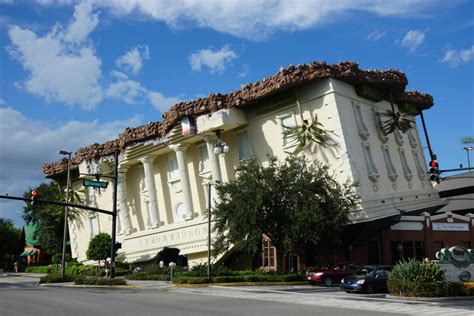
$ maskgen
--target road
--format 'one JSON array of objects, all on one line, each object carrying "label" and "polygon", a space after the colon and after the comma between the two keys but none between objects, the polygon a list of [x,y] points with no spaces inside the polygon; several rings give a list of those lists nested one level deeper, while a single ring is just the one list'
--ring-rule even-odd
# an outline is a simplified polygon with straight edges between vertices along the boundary
[{"label": "road", "polygon": [[415,302],[403,302],[384,299],[382,295],[365,296],[361,295],[350,295],[333,288],[327,288],[306,286],[222,287],[216,286],[201,288],[172,288],[152,282],[138,288],[115,289],[109,288],[48,287],[35,285],[37,279],[25,276],[21,277],[0,277],[0,316],[21,315],[84,315],[88,316],[99,315],[228,315],[348,315],[407,315],[411,314],[426,315],[474,315],[474,301],[466,301],[439,303]]}]

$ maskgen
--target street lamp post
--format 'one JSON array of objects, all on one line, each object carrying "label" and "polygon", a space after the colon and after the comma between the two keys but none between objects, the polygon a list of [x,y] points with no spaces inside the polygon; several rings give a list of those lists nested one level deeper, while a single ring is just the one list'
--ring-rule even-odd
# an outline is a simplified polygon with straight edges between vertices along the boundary
[{"label": "street lamp post", "polygon": [[465,147],[462,149],[466,150],[468,162],[468,172],[471,172],[470,165],[470,154],[469,152],[474,149],[474,147],[470,146],[469,147]]},{"label": "street lamp post", "polygon": [[[209,281],[211,277],[211,216],[212,206],[211,185],[216,185],[220,182],[214,179],[214,181],[209,181],[208,184],[208,272],[207,270],[208,276]],[[217,140],[214,146],[214,155],[223,155],[229,151],[229,147],[221,138],[221,130],[216,130],[215,133],[217,137]]]},{"label": "street lamp post", "polygon": [[[62,253],[61,268],[61,276],[64,280],[65,276],[65,263],[66,245],[67,231],[68,225],[67,221],[68,213],[68,207],[66,204],[64,211],[64,220],[63,241]],[[60,149],[59,154],[68,156],[67,161],[67,173],[66,194],[66,203],[69,203],[70,177],[70,164],[71,156],[72,152],[65,151]]]}]

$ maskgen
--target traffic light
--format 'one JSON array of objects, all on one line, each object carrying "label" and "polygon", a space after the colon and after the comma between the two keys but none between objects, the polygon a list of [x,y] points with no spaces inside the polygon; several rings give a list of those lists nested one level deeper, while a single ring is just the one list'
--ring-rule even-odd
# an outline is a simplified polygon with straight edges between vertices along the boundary
[{"label": "traffic light", "polygon": [[436,181],[438,184],[440,181],[439,174],[439,165],[437,160],[433,159],[432,159],[429,164],[430,170],[429,168],[430,180],[432,181]]},{"label": "traffic light", "polygon": [[115,250],[121,249],[122,247],[122,243],[117,243],[119,242],[115,243]]},{"label": "traffic light", "polygon": [[34,190],[31,193],[31,201],[30,203],[32,207],[35,207],[37,204],[37,200],[38,192]]}]

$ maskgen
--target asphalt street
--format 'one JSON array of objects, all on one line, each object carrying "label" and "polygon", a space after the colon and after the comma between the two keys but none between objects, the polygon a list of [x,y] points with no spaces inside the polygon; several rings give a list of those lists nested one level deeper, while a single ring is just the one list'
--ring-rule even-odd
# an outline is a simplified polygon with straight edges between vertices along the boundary
[{"label": "asphalt street", "polygon": [[0,276],[0,315],[88,315],[233,315],[415,315],[474,315],[474,300],[435,302],[411,302],[386,299],[384,295],[373,295],[369,296],[348,294],[340,291],[336,288],[313,287],[308,285],[292,286],[243,286],[237,287],[217,286],[194,288],[175,288],[164,282],[130,282],[134,287],[122,288],[100,288],[70,287],[62,285],[50,286],[36,286],[38,278],[26,275],[21,276]]}]

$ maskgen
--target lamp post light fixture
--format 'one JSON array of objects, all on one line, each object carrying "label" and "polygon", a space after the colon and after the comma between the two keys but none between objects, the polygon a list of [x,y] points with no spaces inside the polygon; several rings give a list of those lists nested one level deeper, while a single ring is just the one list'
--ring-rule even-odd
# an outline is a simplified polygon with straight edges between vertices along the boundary
[{"label": "lamp post light fixture", "polygon": [[[67,221],[68,213],[68,207],[66,204],[64,211],[64,221],[63,242],[62,252],[61,269],[61,276],[64,280],[65,274],[65,261],[66,245],[67,231],[68,225]],[[70,180],[70,164],[71,156],[72,152],[69,152],[64,150],[60,150],[59,153],[61,155],[66,155],[68,156],[67,161],[67,173],[66,194],[66,203],[69,203]]]},{"label": "lamp post light fixture", "polygon": [[468,172],[471,172],[470,159],[470,154],[469,152],[474,149],[474,147],[470,146],[469,147],[465,147],[462,149],[466,150],[468,162]]},{"label": "lamp post light fixture", "polygon": [[229,151],[229,147],[221,138],[221,134],[222,130],[216,130],[215,133],[217,137],[217,140],[214,146],[214,154],[218,155],[227,153]]}]

